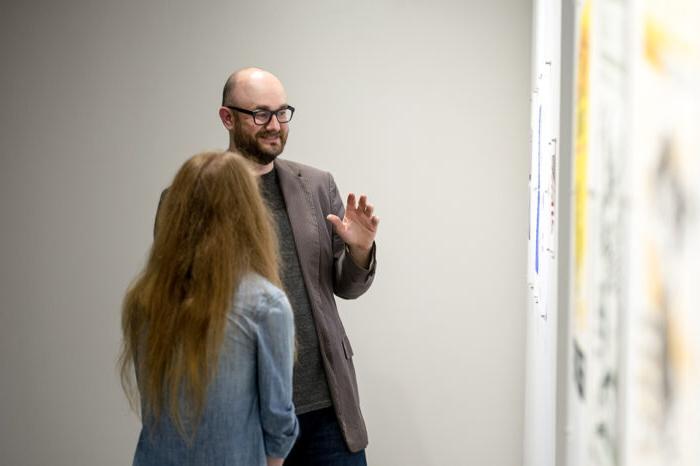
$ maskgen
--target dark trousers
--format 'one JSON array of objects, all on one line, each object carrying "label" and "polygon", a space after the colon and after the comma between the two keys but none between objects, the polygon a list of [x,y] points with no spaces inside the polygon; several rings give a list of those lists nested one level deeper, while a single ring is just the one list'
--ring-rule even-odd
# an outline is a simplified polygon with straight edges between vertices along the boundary
[{"label": "dark trousers", "polygon": [[298,416],[300,433],[292,450],[284,462],[284,466],[366,466],[367,464],[364,450],[354,453],[349,451],[342,436],[333,408],[331,407],[307,413]]}]

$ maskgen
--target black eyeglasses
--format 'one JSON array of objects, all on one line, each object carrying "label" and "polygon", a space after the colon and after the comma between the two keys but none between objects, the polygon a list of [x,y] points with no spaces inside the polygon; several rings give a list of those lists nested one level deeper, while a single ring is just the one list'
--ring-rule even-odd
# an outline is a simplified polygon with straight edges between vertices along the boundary
[{"label": "black eyeglasses", "polygon": [[263,109],[249,110],[233,106],[224,106],[227,108],[246,114],[253,116],[255,124],[260,125],[267,125],[270,120],[271,120],[273,113],[279,123],[287,123],[291,120],[295,110],[293,106],[287,106],[276,111],[272,111]]}]

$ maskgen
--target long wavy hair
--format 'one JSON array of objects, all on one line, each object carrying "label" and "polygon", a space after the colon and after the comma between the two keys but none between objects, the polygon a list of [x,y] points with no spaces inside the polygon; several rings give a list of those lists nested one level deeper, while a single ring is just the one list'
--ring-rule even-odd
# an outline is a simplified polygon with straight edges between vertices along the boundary
[{"label": "long wavy hair", "polygon": [[134,387],[133,368],[137,374],[139,390],[145,408],[142,417],[151,416],[156,424],[164,411],[168,412],[181,434],[186,434],[183,419],[194,420],[195,427],[202,415],[208,385],[215,373],[225,328],[227,313],[238,285],[245,274],[254,271],[279,287],[277,240],[271,217],[259,193],[258,181],[244,158],[230,152],[205,152],[190,158],[180,169],[162,201],[156,221],[156,234],[147,264],[126,293],[122,311],[123,344],[119,362],[122,383],[133,409],[137,408],[138,395]]}]

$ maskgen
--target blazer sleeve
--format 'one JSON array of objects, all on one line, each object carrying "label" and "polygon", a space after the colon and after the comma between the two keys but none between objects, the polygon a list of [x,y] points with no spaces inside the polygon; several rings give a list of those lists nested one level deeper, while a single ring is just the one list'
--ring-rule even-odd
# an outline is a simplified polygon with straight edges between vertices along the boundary
[{"label": "blazer sleeve", "polygon": [[292,398],[292,386],[294,339],[293,313],[286,297],[281,291],[278,295],[265,300],[264,309],[260,309],[256,335],[257,345],[258,386],[260,405],[260,417],[266,454],[271,457],[284,458],[289,454],[298,434],[299,429]]},{"label": "blazer sleeve", "polygon": [[[376,241],[373,245],[370,254],[370,263],[367,269],[356,264],[352,258],[346,245],[333,229],[332,237],[334,260],[334,274],[333,281],[334,293],[338,296],[345,299],[354,299],[365,293],[372,284],[376,270]],[[345,210],[338,189],[333,177],[329,173],[329,193],[331,212],[343,220]]]}]

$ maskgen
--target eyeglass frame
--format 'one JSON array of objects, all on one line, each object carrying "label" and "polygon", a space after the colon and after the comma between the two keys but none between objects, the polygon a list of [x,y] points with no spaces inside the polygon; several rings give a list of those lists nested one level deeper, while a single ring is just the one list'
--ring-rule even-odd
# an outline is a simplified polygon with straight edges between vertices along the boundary
[{"label": "eyeglass frame", "polygon": [[[277,120],[281,124],[286,124],[290,122],[296,109],[292,106],[288,105],[275,111],[263,109],[249,110],[234,106],[223,105],[225,106],[223,107],[233,110],[252,116],[255,124],[259,126],[265,126],[271,121],[273,114]],[[263,123],[258,123],[255,116],[262,112],[269,112],[270,114],[269,118]],[[278,113],[286,110],[291,110],[291,114],[288,120],[284,122],[280,122],[279,118]]]}]

